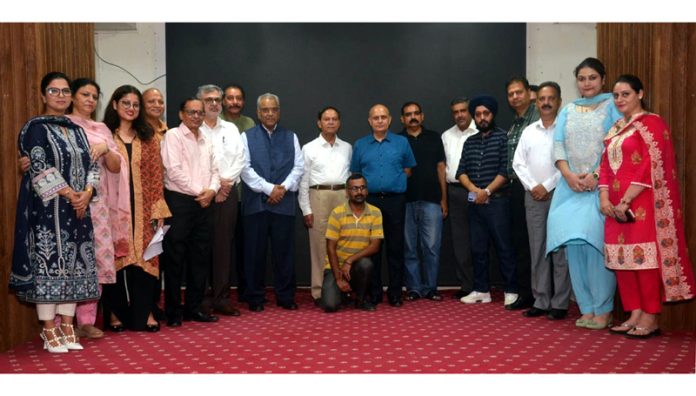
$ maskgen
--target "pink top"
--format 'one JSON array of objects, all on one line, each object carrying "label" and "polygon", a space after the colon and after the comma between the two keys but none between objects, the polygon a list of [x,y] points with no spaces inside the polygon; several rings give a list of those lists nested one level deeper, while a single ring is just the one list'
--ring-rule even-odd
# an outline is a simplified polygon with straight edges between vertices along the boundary
[{"label": "pink top", "polygon": [[108,207],[109,212],[108,216],[114,248],[114,254],[118,257],[127,254],[127,224],[123,221],[130,221],[130,213],[128,169],[127,161],[123,159],[119,153],[111,132],[105,124],[73,115],[66,116],[73,122],[83,128],[87,136],[90,145],[106,143],[109,149],[121,158],[119,173],[113,173],[107,170],[103,156],[98,159],[100,174],[100,180],[97,197]]},{"label": "pink top", "polygon": [[197,196],[205,190],[210,189],[217,193],[220,186],[218,171],[213,165],[211,144],[200,131],[197,137],[182,123],[176,128],[170,129],[164,136],[161,149],[162,159],[165,170],[164,184],[167,190],[173,191],[192,196]]}]

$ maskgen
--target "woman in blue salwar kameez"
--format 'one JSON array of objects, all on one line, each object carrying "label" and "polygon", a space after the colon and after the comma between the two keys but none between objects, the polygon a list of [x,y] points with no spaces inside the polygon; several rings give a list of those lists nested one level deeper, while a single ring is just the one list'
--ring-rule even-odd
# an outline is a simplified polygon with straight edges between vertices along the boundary
[{"label": "woman in blue salwar kameez", "polygon": [[[75,336],[73,321],[77,302],[98,299],[98,289],[92,224],[88,205],[93,196],[99,177],[98,168],[90,157],[89,145],[84,130],[64,116],[71,101],[70,81],[64,73],[50,72],[41,80],[41,92],[46,108],[45,114],[29,120],[20,131],[18,142],[20,156],[27,156],[30,160],[29,170],[22,178],[17,207],[12,272],[10,278],[10,286],[21,300],[36,304],[39,319],[43,324],[41,335],[45,348],[54,354],[83,349]],[[60,316],[60,326],[56,326],[56,315]]]}]

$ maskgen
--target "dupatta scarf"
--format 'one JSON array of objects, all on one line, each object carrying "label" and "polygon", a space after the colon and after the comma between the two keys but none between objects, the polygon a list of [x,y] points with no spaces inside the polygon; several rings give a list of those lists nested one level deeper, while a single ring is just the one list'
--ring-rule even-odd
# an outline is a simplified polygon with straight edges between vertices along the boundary
[{"label": "dupatta scarf", "polygon": [[658,263],[662,280],[664,301],[679,301],[693,298],[696,287],[694,280],[692,265],[687,251],[680,191],[675,156],[669,128],[659,115],[647,113],[643,113],[634,117],[628,121],[622,118],[614,125],[607,138],[634,130],[639,134],[647,146],[651,161],[650,174],[652,187],[650,192],[653,198],[655,217],[656,240]]}]

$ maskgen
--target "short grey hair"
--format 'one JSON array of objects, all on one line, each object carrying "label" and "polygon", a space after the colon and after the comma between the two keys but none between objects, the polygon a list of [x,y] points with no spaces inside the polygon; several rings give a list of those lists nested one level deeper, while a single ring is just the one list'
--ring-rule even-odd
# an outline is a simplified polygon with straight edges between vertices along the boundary
[{"label": "short grey hair", "polygon": [[279,108],[280,106],[280,101],[278,96],[274,94],[270,93],[265,93],[261,95],[260,95],[257,100],[257,108],[261,106],[260,105],[261,101],[267,99],[271,99],[275,100]]},{"label": "short grey hair", "polygon": [[222,98],[224,94],[224,93],[220,87],[216,85],[212,84],[207,84],[198,87],[196,96],[199,100],[200,99],[202,98],[203,94],[213,91],[215,91],[219,93]]}]

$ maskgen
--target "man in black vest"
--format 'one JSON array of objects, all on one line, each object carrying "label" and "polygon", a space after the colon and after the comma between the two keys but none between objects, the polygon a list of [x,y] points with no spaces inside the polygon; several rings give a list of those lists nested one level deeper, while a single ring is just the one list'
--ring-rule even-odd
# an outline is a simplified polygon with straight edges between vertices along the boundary
[{"label": "man in black vest", "polygon": [[260,96],[257,101],[257,114],[260,124],[241,134],[246,156],[242,177],[243,182],[242,211],[244,226],[244,270],[247,282],[244,298],[248,302],[250,311],[257,312],[263,311],[264,295],[264,280],[267,249],[269,237],[271,242],[274,287],[277,305],[287,310],[297,310],[295,300],[294,247],[294,229],[297,193],[304,166],[303,157],[297,136],[293,132],[278,125],[280,114],[279,98],[275,94],[267,93]]}]

